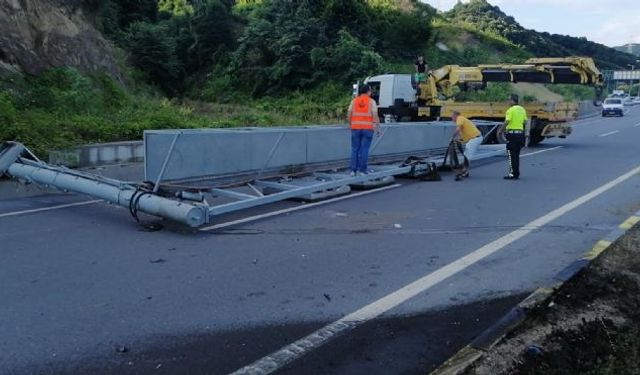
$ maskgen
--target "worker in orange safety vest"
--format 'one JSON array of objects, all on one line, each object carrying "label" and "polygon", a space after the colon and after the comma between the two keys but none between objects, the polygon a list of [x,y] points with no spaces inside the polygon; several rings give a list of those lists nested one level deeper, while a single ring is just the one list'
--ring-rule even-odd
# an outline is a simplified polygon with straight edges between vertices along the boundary
[{"label": "worker in orange safety vest", "polygon": [[376,102],[371,97],[372,88],[368,85],[361,85],[358,90],[358,96],[352,100],[348,110],[348,115],[351,131],[351,150],[350,175],[355,176],[361,174],[368,174],[368,157],[370,148],[374,133],[379,133],[379,125],[380,121]]}]

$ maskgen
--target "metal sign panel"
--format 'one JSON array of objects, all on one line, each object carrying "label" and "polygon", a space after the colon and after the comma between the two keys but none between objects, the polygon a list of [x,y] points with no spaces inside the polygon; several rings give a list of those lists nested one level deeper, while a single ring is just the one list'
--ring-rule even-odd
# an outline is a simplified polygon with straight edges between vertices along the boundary
[{"label": "metal sign panel", "polygon": [[616,80],[640,80],[640,70],[624,70],[622,71],[614,71],[613,74],[613,79]]},{"label": "metal sign panel", "polygon": [[[347,160],[350,154],[350,129],[345,126],[308,126],[306,127],[175,130],[144,131],[146,180],[155,181],[160,175],[164,181],[171,181],[216,176],[286,167],[294,169],[302,165]],[[454,126],[451,121],[426,123],[398,123],[382,125],[384,135],[374,138],[371,148],[371,156],[408,153],[417,153],[435,149],[446,148]],[[177,133],[181,133],[179,139],[172,148],[172,142]],[[164,162],[168,153],[172,153],[167,163]]]}]

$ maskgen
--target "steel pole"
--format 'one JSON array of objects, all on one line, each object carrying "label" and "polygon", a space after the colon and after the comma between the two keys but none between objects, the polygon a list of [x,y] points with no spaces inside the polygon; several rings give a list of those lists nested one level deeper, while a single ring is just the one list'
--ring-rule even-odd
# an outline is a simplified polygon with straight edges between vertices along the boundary
[{"label": "steel pole", "polygon": [[124,185],[116,186],[103,181],[92,180],[91,178],[65,173],[62,170],[58,170],[15,162],[9,166],[7,171],[11,176],[61,190],[87,195],[128,208],[135,197],[137,209],[142,212],[165,218],[194,227],[201,226],[207,222],[208,212],[205,206],[185,203],[172,200],[152,194],[139,191],[132,185]]}]

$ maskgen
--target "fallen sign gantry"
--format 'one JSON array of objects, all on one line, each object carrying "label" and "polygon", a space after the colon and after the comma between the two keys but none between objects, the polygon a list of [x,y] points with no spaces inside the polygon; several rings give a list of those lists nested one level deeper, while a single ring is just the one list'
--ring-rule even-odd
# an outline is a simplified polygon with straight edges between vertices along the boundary
[{"label": "fallen sign gantry", "polygon": [[[249,208],[289,199],[318,200],[349,193],[352,188],[359,189],[373,188],[393,183],[395,175],[416,178],[434,178],[437,174],[436,164],[447,147],[453,124],[440,122],[384,125],[382,135],[375,139],[371,149],[372,161],[387,163],[373,166],[373,171],[366,175],[350,176],[345,169],[349,151],[349,129],[345,127],[262,128],[153,131],[145,133],[145,182],[140,183],[120,181],[45,163],[39,160],[20,143],[6,142],[0,149],[0,175],[5,174],[24,183],[34,183],[63,191],[87,195],[127,208],[137,218],[137,212],[142,212],[194,227],[210,223],[216,216]],[[504,146],[482,146],[478,159],[503,154]]]}]

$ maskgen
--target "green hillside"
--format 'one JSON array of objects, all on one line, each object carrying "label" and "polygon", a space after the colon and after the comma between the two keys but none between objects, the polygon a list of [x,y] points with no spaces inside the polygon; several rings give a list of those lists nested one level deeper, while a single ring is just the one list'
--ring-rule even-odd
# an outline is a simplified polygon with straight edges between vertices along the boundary
[{"label": "green hillside", "polygon": [[629,44],[622,46],[614,47],[616,50],[627,53],[632,54],[638,57],[640,57],[640,44],[636,43],[629,43]]},{"label": "green hillside", "polygon": [[[473,0],[443,14],[419,0],[111,0],[98,1],[68,0],[41,0],[69,9],[69,14],[80,8],[96,27],[116,48],[114,59],[120,62],[121,75],[62,67],[47,70],[35,75],[0,75],[0,120],[6,125],[0,128],[0,140],[22,140],[42,154],[49,149],[84,143],[139,139],[145,129],[201,127],[260,126],[342,122],[350,97],[352,83],[369,75],[387,72],[412,73],[415,56],[423,54],[433,69],[446,64],[473,65],[484,63],[521,62],[532,56],[586,55],[595,57],[602,68],[618,68],[635,62],[635,57],[583,39],[540,33],[522,28],[515,20],[483,0]],[[515,89],[508,85],[496,85],[489,90],[488,97],[499,100]],[[559,92],[566,97],[581,97],[569,88]],[[528,96],[549,96],[548,92],[535,92]],[[475,93],[472,99],[482,100],[482,93]]]},{"label": "green hillside", "polygon": [[634,56],[585,39],[525,29],[514,18],[507,15],[496,6],[492,6],[485,0],[472,0],[467,3],[459,3],[445,15],[451,22],[468,24],[484,32],[501,37],[525,49],[530,53],[539,57],[564,56],[588,56],[593,58],[601,69],[609,69],[626,68],[628,64],[634,64],[636,59]]}]

